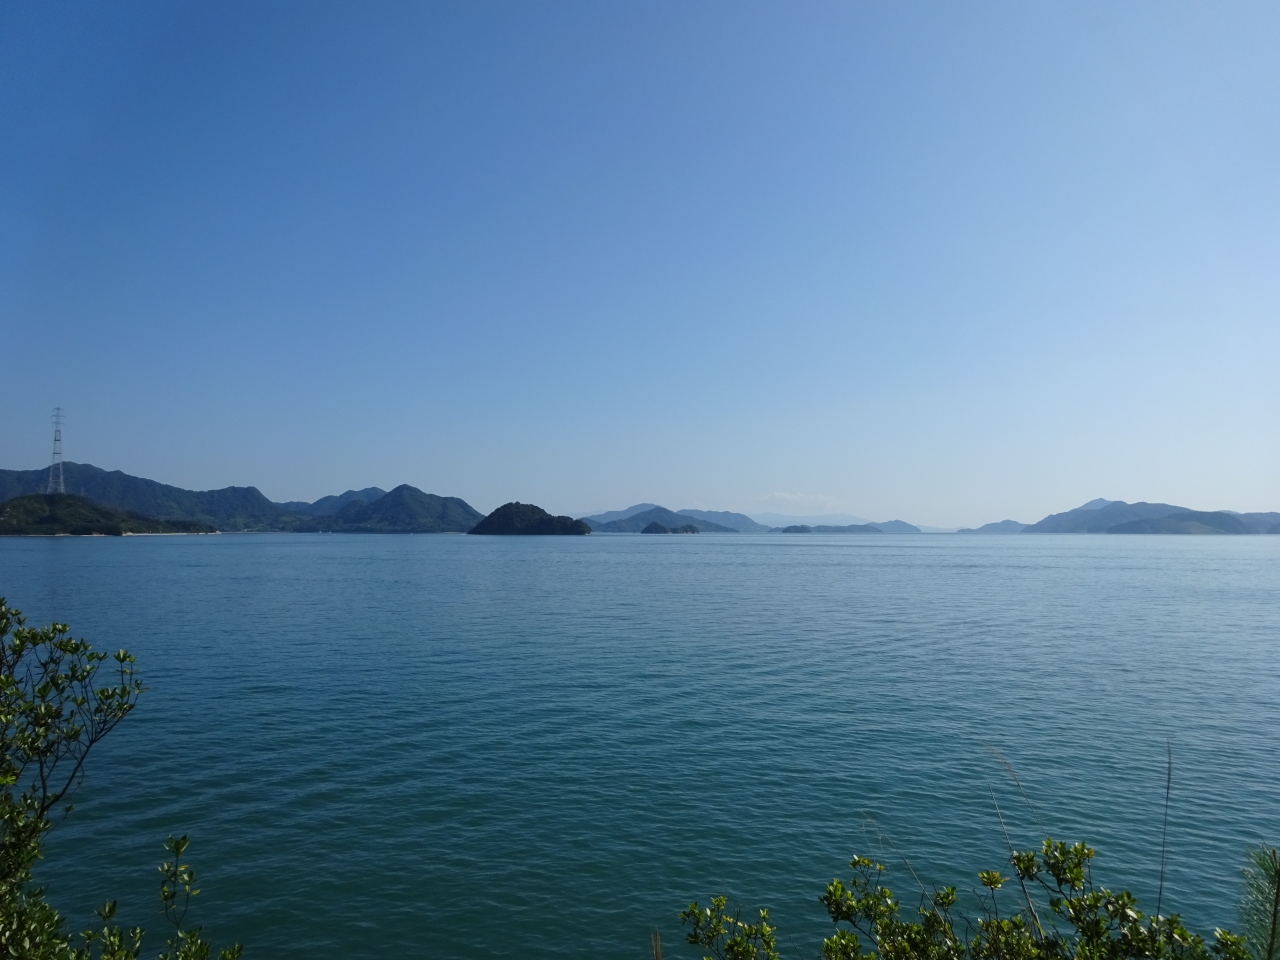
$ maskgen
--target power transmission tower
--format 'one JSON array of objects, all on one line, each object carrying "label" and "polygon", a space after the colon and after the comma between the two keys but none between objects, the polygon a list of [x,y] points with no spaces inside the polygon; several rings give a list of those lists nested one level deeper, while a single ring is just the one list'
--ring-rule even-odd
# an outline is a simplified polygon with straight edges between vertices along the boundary
[{"label": "power transmission tower", "polygon": [[62,458],[62,425],[64,421],[63,409],[59,406],[54,409],[53,420],[54,432],[52,458],[46,494],[65,493]]}]

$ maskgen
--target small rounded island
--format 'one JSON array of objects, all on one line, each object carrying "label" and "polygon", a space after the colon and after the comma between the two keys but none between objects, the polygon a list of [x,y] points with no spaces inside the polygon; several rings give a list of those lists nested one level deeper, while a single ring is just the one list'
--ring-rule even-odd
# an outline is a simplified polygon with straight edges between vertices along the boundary
[{"label": "small rounded island", "polygon": [[653,521],[640,531],[643,534],[696,534],[700,532],[697,527],[692,524],[685,524],[673,529],[665,526],[657,521]]}]

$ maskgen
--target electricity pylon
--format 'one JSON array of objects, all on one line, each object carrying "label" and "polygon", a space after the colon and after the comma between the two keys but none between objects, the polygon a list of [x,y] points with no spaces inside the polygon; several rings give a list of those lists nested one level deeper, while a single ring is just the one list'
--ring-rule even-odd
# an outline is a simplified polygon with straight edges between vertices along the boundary
[{"label": "electricity pylon", "polygon": [[64,421],[63,409],[59,406],[54,409],[53,420],[54,432],[52,458],[46,494],[65,493],[62,458],[62,425]]}]

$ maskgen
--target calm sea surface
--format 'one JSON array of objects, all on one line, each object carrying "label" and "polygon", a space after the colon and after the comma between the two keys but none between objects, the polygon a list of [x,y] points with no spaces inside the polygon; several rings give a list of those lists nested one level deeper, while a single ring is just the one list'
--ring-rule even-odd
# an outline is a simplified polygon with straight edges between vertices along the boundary
[{"label": "calm sea surface", "polygon": [[[247,957],[643,958],[650,929],[659,928],[670,955],[686,956],[676,912],[721,891],[750,907],[769,905],[790,956],[812,957],[828,927],[816,896],[855,852],[897,860],[886,835],[926,882],[972,888],[974,873],[1007,859],[993,792],[1017,846],[1035,845],[1043,832],[1096,845],[1100,880],[1132,886],[1150,908],[1157,882],[1167,739],[1175,762],[1166,899],[1201,932],[1232,923],[1244,845],[1280,839],[1280,537],[937,536],[754,536],[523,538],[446,536],[226,535],[220,537],[0,540],[0,592],[37,622],[61,619],[98,646],[134,650],[150,692],[94,759],[73,815],[53,832],[41,878],[78,928],[105,898],[120,898],[122,918],[160,932],[156,870],[167,834],[189,832],[203,891],[195,911],[216,942],[243,941]],[[913,882],[895,867],[894,884],[914,906]],[[1014,767],[1032,802],[1023,801],[999,757]]]}]

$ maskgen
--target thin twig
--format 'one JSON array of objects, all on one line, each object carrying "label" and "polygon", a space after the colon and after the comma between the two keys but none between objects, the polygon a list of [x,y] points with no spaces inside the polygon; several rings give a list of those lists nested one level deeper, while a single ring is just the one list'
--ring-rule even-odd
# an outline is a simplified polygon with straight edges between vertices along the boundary
[{"label": "thin twig", "polygon": [[988,748],[996,757],[1013,780],[1032,815],[1036,822],[1042,836],[1048,838],[1049,834],[1042,823],[1034,806],[1027,795],[1014,768],[1001,752],[992,748]]},{"label": "thin twig", "polygon": [[1166,742],[1167,752],[1167,767],[1166,790],[1162,835],[1160,869],[1156,917],[1160,918],[1166,866],[1168,818],[1170,802],[1173,765],[1172,760],[1171,741],[1167,738]]},{"label": "thin twig", "polygon": [[[1042,938],[1044,937],[1044,931],[1033,903],[1021,874],[1017,870],[1015,864],[1015,872],[1031,915]],[[1004,820],[992,787],[989,781],[988,787],[999,821],[1009,849],[1012,864],[1014,849]],[[994,890],[992,894],[994,903]]]},{"label": "thin twig", "polygon": [[930,903],[932,911],[941,919],[941,915],[928,892],[906,857],[898,849],[890,836],[877,823],[877,830],[888,843],[895,853],[902,861],[915,880],[921,892],[922,898]]},{"label": "thin twig", "polygon": [[1267,960],[1275,960],[1276,956],[1278,924],[1280,920],[1280,855],[1274,847],[1270,852],[1271,879],[1273,888],[1273,901],[1271,909],[1269,940],[1265,956]]}]

